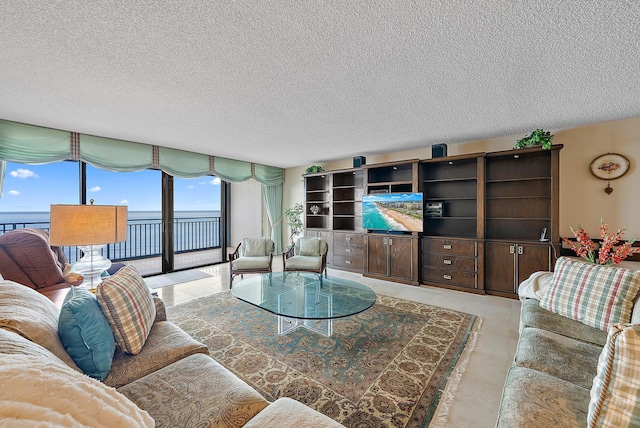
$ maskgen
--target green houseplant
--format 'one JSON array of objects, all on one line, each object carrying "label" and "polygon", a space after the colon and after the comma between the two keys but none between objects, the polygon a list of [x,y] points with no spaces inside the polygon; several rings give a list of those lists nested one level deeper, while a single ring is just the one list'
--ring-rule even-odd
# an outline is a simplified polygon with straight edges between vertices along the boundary
[{"label": "green houseplant", "polygon": [[290,236],[289,238],[291,246],[294,244],[294,237],[303,231],[303,222],[301,216],[304,210],[302,203],[295,203],[294,206],[285,210],[285,215],[289,224],[290,228]]},{"label": "green houseplant", "polygon": [[513,149],[520,149],[537,145],[541,145],[542,149],[547,150],[551,148],[554,135],[549,132],[542,129],[537,129],[530,134],[517,141]]},{"label": "green houseplant", "polygon": [[317,173],[324,172],[324,168],[322,166],[316,165],[312,165],[305,170],[304,174]]}]

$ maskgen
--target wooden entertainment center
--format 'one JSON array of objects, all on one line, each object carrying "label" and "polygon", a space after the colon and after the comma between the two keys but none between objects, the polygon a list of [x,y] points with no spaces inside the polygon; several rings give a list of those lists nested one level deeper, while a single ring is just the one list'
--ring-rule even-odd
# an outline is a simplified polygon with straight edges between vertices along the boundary
[{"label": "wooden entertainment center", "polygon": [[[333,268],[359,272],[366,276],[416,285],[438,286],[462,291],[517,297],[517,285],[537,270],[552,270],[560,244],[558,225],[559,211],[559,155],[562,145],[553,145],[550,150],[535,148],[452,156],[421,160],[415,159],[305,175],[305,236],[322,236],[329,244],[328,265]],[[381,193],[423,193],[423,232],[384,232],[362,229],[362,196]]]}]

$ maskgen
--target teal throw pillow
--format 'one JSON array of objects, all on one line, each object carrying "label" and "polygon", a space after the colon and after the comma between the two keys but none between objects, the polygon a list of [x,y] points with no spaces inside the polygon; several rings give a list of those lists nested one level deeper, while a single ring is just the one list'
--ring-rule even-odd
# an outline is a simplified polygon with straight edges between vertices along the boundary
[{"label": "teal throw pillow", "polygon": [[96,298],[88,289],[77,287],[71,287],[62,305],[58,322],[58,333],[67,352],[79,368],[86,374],[91,377],[102,381],[110,371],[115,350],[115,341],[113,333],[105,316]]}]

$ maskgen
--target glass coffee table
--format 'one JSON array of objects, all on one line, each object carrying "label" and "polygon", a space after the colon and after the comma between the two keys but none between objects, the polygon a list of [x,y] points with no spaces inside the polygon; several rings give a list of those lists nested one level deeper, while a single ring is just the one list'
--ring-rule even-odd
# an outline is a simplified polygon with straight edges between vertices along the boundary
[{"label": "glass coffee table", "polygon": [[304,272],[287,271],[252,276],[242,280],[232,287],[232,294],[239,299],[272,313],[278,316],[278,334],[284,334],[298,327],[306,328],[326,336],[331,336],[334,319],[354,315],[370,308],[376,302],[376,293],[366,285],[353,281],[335,277],[323,277],[317,274]]}]

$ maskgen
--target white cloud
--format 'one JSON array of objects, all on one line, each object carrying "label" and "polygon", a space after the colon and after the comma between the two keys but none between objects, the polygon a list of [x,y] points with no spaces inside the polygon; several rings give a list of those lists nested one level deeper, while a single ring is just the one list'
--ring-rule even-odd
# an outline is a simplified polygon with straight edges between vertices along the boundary
[{"label": "white cloud", "polygon": [[8,194],[12,196],[16,196],[20,195],[20,192],[15,190],[12,190],[8,191]]},{"label": "white cloud", "polygon": [[219,185],[221,183],[221,179],[217,177],[215,177],[207,183],[214,185]]},{"label": "white cloud", "polygon": [[91,192],[97,192],[101,191],[101,187],[99,186],[95,186],[91,188],[88,190]]},{"label": "white cloud", "polygon": [[123,199],[118,203],[123,204],[127,204],[130,202],[126,199]]},{"label": "white cloud", "polygon": [[38,175],[34,172],[28,169],[24,169],[20,168],[18,169],[10,172],[9,175],[14,178],[24,179],[33,177],[34,178],[38,178]]},{"label": "white cloud", "polygon": [[188,189],[192,189],[196,186],[192,185],[188,185],[187,187]]}]

